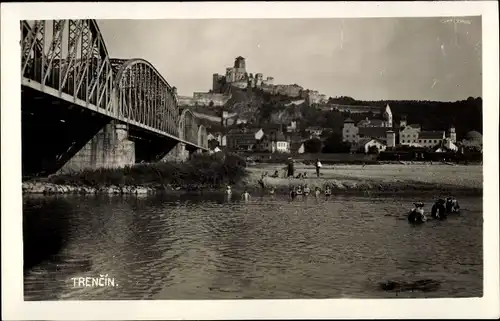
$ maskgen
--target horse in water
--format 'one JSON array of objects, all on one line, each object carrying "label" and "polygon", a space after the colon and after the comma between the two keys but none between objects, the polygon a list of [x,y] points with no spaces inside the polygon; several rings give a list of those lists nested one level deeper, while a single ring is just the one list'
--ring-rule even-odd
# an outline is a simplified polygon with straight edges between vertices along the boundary
[{"label": "horse in water", "polygon": [[445,200],[441,199],[440,199],[436,201],[432,207],[431,212],[431,216],[433,219],[442,220],[446,219],[447,217],[445,205]]},{"label": "horse in water", "polygon": [[414,203],[415,207],[412,209],[408,215],[408,221],[413,224],[420,224],[426,222],[427,220],[426,216],[424,214],[424,209],[423,211],[424,204],[420,202],[416,203]]},{"label": "horse in water", "polygon": [[446,213],[458,213],[460,208],[460,207],[457,200],[453,197],[448,197],[446,200],[446,206],[445,204]]}]

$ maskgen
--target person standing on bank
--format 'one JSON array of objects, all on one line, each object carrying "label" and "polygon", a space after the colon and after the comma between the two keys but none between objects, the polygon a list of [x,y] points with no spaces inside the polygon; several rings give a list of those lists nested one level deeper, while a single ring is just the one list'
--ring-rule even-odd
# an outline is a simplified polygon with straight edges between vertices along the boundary
[{"label": "person standing on bank", "polygon": [[289,158],[287,168],[287,177],[292,177],[293,179],[294,175],[294,163],[292,158]]},{"label": "person standing on bank", "polygon": [[322,166],[321,162],[320,162],[319,158],[318,158],[315,163],[316,172],[318,179],[320,176],[320,169]]}]

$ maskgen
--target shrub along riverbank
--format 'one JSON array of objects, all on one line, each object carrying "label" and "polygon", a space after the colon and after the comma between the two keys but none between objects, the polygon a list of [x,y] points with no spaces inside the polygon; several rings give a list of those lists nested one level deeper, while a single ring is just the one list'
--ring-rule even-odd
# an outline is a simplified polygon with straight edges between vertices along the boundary
[{"label": "shrub along riverbank", "polygon": [[247,174],[245,160],[235,154],[209,155],[195,155],[188,161],[181,163],[172,163],[162,162],[146,164],[139,164],[122,168],[108,168],[53,175],[47,179],[23,182],[23,192],[39,194],[65,194],[69,193],[80,194],[149,194],[165,190],[186,190],[190,191],[222,188],[226,184],[236,185]]},{"label": "shrub along riverbank", "polygon": [[182,163],[166,163],[140,164],[119,169],[102,169],[55,175],[43,180],[23,182],[23,193],[28,194],[149,194],[167,191],[202,191],[224,190],[226,184],[232,185],[235,190],[248,189],[251,193],[263,191],[260,182],[262,174],[266,172],[270,175],[276,170],[280,171],[280,178],[265,177],[263,181],[266,190],[272,189],[279,194],[286,194],[291,186],[308,184],[311,189],[318,187],[322,190],[329,184],[334,193],[378,193],[389,194],[402,193],[419,194],[423,193],[440,194],[450,194],[482,195],[482,166],[472,165],[466,166],[462,165],[428,164],[359,165],[325,166],[321,171],[321,177],[316,179],[314,167],[298,163],[296,167],[297,173],[307,173],[307,178],[282,178],[284,164],[276,165],[256,166],[247,168],[243,158],[233,154],[217,154],[213,155],[196,155],[189,161]]}]

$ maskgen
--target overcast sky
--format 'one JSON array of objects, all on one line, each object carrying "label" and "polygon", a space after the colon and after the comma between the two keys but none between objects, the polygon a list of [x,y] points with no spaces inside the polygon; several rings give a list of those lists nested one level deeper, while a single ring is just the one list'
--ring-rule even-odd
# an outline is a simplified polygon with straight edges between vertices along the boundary
[{"label": "overcast sky", "polygon": [[413,99],[446,101],[465,99],[470,96],[477,97],[482,95],[481,57],[481,17],[459,17],[460,23],[445,22],[446,18],[384,18],[326,19],[170,20],[97,20],[111,56],[117,58],[142,58],[151,62],[172,86],[176,86],[180,95],[191,95],[195,91],[208,91],[212,87],[212,73],[225,73],[225,68],[233,66],[234,58],[241,55],[246,58],[247,71],[274,77],[275,83],[288,84],[296,83],[306,88],[318,90],[329,96],[348,96],[364,100],[393,99]]}]

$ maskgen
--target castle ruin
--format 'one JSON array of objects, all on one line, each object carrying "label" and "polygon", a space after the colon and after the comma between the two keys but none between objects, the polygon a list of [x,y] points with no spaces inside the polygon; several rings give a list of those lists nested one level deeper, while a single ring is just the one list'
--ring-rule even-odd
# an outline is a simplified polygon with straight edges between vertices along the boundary
[{"label": "castle ruin", "polygon": [[274,77],[268,77],[264,78],[262,73],[256,73],[255,75],[247,72],[245,58],[240,56],[235,58],[233,67],[227,68],[225,75],[221,75],[217,73],[213,74],[213,81],[212,92],[222,92],[224,84],[228,84],[235,87],[243,89],[248,87],[255,88],[270,86],[274,84]]}]

